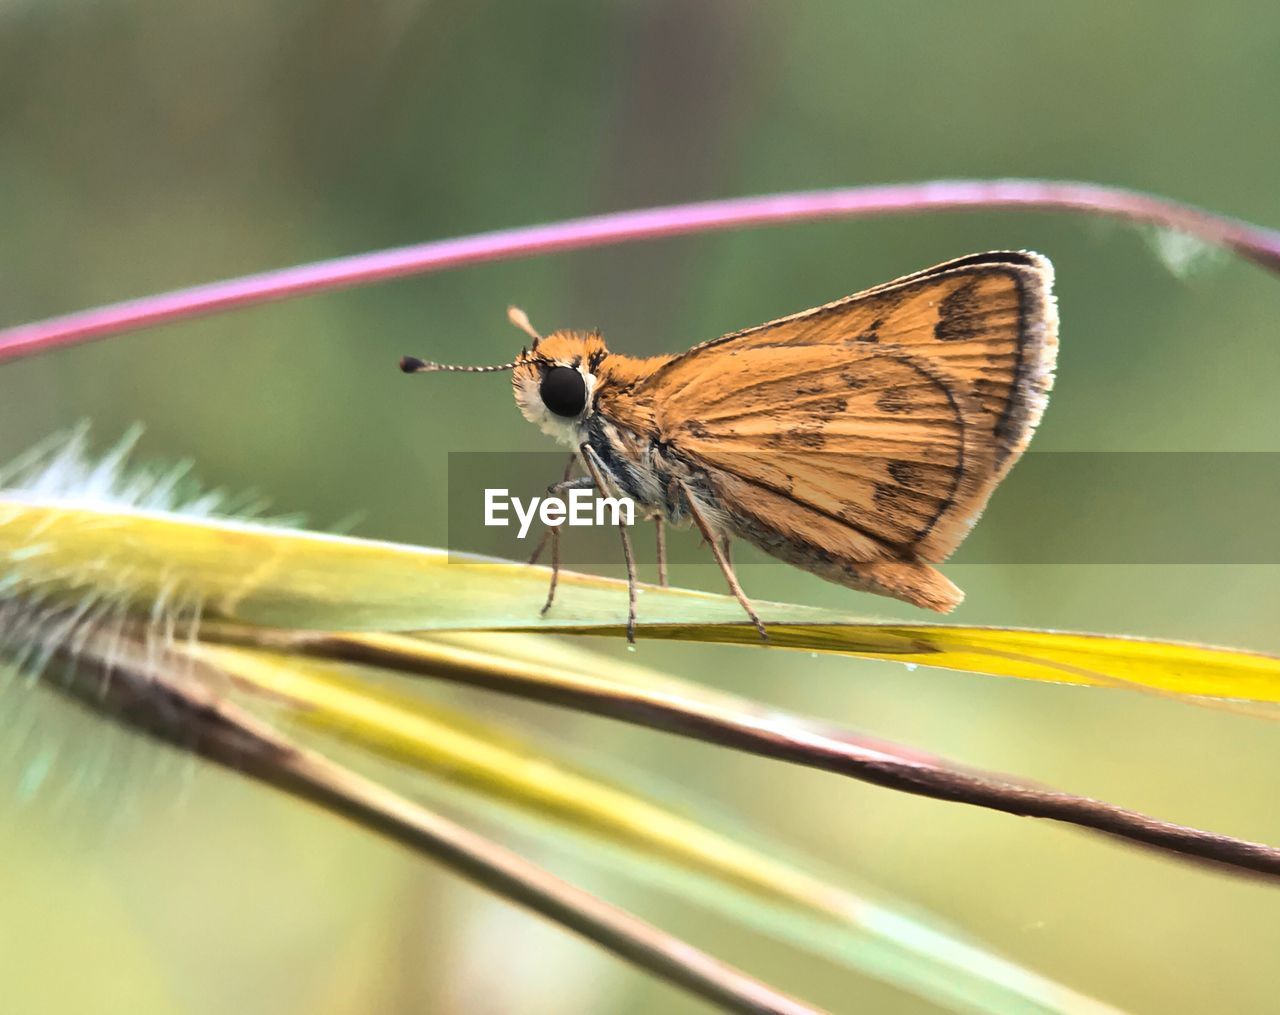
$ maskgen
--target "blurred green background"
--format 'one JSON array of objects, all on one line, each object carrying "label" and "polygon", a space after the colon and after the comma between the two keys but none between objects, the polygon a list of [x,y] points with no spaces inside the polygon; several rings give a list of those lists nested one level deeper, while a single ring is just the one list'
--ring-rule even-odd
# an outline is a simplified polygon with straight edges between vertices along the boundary
[{"label": "blurred green background", "polygon": [[[1207,5],[641,2],[219,2],[0,0],[0,319],[13,323],[188,284],[378,247],[635,206],[784,189],[964,176],[1072,177],[1142,188],[1271,225],[1279,223],[1280,7],[1256,2]],[[541,328],[600,326],[616,350],[668,352],[976,249],[1028,246],[1057,264],[1063,340],[1058,384],[1035,448],[1077,451],[1279,451],[1280,280],[1232,259],[1186,276],[1163,264],[1150,234],[1073,216],[965,214],[795,226],[557,256],[283,303],[49,354],[0,368],[1,458],[87,416],[104,444],[135,420],[145,423],[144,458],[194,458],[210,485],[258,489],[323,526],[363,511],[358,534],[443,544],[447,451],[547,450],[547,440],[520,419],[503,378],[404,380],[393,367],[403,351],[463,362],[502,362],[520,344],[502,310],[518,302]],[[0,1010],[18,1012],[694,1011],[699,1006],[574,939],[332,819],[218,772],[186,771],[161,753],[30,702],[7,712],[0,762],[14,776],[54,750],[97,759],[96,777],[12,800],[0,827]],[[1280,926],[1275,890],[1158,858],[1056,827],[920,800],[632,729],[474,696],[473,703],[697,792],[848,876],[929,908],[1007,954],[1082,991],[1141,1012],[1274,1011]],[[959,758],[1244,837],[1280,842],[1276,728],[1261,720],[1121,691],[1088,691],[864,662],[644,644],[638,660]],[[969,596],[956,621],[1100,630],[1279,649],[1280,570],[1272,566],[973,566],[947,569]],[[791,990],[845,1011],[928,1012],[923,1001],[819,966],[564,855],[544,857],[557,869]],[[856,595],[744,552],[742,578],[753,594],[919,620],[911,607]],[[712,567],[687,565],[676,580],[718,590]],[[1009,537],[1024,543],[1039,523],[1032,512]],[[1089,500],[1090,490],[1050,489],[1045,497]]]}]

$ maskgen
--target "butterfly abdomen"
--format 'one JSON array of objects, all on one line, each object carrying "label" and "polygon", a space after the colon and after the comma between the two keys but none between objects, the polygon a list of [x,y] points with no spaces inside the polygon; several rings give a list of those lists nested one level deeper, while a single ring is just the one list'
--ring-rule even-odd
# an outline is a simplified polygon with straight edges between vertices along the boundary
[{"label": "butterfly abdomen", "polygon": [[963,601],[963,592],[939,571],[923,561],[891,558],[866,560],[855,560],[834,551],[828,546],[818,546],[794,532],[783,532],[756,518],[739,516],[732,527],[733,533],[771,556],[834,583],[851,589],[884,595],[937,612],[950,612]]}]

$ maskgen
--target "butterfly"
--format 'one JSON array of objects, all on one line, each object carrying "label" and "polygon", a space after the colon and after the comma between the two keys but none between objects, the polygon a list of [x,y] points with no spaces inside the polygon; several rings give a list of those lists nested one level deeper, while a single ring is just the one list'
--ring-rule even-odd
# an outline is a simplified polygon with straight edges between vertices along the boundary
[{"label": "butterfly", "polygon": [[[664,523],[694,525],[707,542],[731,590],[762,635],[768,634],[731,566],[730,542],[738,538],[785,562],[849,588],[881,594],[938,612],[950,612],[964,594],[934,566],[949,557],[974,525],[995,489],[1025,449],[1045,409],[1057,358],[1057,316],[1051,262],[1036,253],[997,251],[959,258],[825,305],[705,342],[681,354],[636,358],[611,352],[598,332],[562,330],[541,337],[521,311],[511,308],[509,318],[533,339],[511,363],[490,367],[448,366],[405,356],[403,371],[511,372],[515,399],[525,418],[574,451],[563,479],[553,490],[581,487],[630,498],[658,527],[659,578],[666,585]],[[628,639],[635,638],[637,576],[630,534],[620,525],[629,586]],[[554,601],[559,564],[559,529],[552,528],[553,572],[545,612]]]}]

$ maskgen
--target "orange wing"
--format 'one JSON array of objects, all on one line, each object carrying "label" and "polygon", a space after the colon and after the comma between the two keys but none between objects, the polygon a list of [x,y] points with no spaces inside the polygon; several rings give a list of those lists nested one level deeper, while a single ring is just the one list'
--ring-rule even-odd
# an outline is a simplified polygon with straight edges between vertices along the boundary
[{"label": "orange wing", "polygon": [[1056,353],[1056,328],[1050,263],[1033,253],[992,253],[963,258],[822,307],[706,343],[658,368],[634,393],[652,407],[659,438],[707,469],[726,508],[753,520],[746,537],[779,555],[850,585],[860,582],[813,565],[818,558],[832,558],[842,566],[859,561],[942,561],[959,545],[998,484],[1025,447],[1045,407]]}]

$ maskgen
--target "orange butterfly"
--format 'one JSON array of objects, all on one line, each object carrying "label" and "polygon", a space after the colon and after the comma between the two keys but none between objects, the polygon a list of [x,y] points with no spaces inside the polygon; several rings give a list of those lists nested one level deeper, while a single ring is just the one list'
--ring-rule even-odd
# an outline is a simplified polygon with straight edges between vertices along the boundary
[{"label": "orange butterfly", "polygon": [[[524,417],[575,451],[562,484],[627,495],[658,524],[660,581],[666,584],[662,522],[695,524],[709,545],[731,589],[764,637],[766,631],[736,578],[729,556],[730,539],[739,538],[793,565],[842,585],[893,597],[944,613],[960,603],[963,593],[933,566],[955,551],[1027,444],[1047,404],[1058,346],[1051,262],[1032,252],[989,252],[960,258],[823,306],[712,340],[681,354],[639,359],[609,352],[598,333],[559,331],[541,338],[514,307],[510,318],[534,340],[512,363],[493,367],[451,367],[407,357],[400,362],[405,372],[513,370],[514,395]],[[629,582],[628,638],[633,638],[636,615],[636,570],[627,528],[621,528]],[[545,611],[553,602],[559,563],[558,530],[552,529],[553,575]],[[588,475],[570,479],[577,461]]]}]

